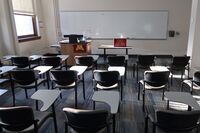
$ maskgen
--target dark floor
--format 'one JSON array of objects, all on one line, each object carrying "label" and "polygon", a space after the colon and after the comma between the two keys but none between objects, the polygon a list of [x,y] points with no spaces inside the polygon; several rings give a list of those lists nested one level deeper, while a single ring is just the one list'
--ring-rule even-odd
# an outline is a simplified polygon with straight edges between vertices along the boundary
[{"label": "dark floor", "polygon": [[[124,85],[123,96],[124,100],[120,102],[120,107],[119,112],[116,119],[116,133],[144,133],[144,118],[145,114],[142,110],[142,101],[137,101],[137,85],[135,76],[133,76],[133,65],[135,62],[135,56],[131,56],[128,61],[128,68],[126,84]],[[74,107],[74,93],[73,89],[71,90],[63,91],[63,99],[58,98],[55,104],[56,108],[56,111],[58,126],[59,133],[64,133],[64,121],[66,120],[65,115],[61,110],[65,107]],[[86,100],[83,99],[82,90],[82,84],[79,85],[78,90],[78,108],[83,109],[92,109],[92,100],[91,100],[93,93],[92,82],[92,78],[91,71],[85,72],[86,94]],[[153,92],[147,93],[146,103],[146,107],[147,111],[152,113],[155,109],[160,108],[166,108],[166,101],[162,101],[161,96],[162,96],[160,91]],[[25,94],[22,89],[18,89],[16,93],[17,105],[27,105],[32,106],[35,110],[35,104],[34,100],[28,99],[25,98]],[[9,85],[5,85],[9,90],[9,92],[0,97],[0,106],[12,106],[12,99]],[[40,133],[54,133],[54,127],[51,119],[47,124],[40,129]],[[170,91],[180,91],[181,79],[174,79],[174,83],[173,86],[170,86]],[[98,103],[96,107],[98,109],[109,109],[108,105],[102,103]],[[100,69],[106,68],[103,62],[105,61],[101,57],[98,61]],[[34,93],[34,89],[28,91],[30,97]],[[165,63],[169,61],[161,59],[156,63],[163,62]],[[46,86],[42,85],[39,87],[46,90]],[[142,71],[140,74],[140,79],[142,76]]]}]

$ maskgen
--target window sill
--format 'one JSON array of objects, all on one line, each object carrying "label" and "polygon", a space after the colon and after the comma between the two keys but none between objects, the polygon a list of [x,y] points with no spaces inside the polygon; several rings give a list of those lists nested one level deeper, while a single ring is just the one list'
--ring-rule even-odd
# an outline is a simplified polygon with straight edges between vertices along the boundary
[{"label": "window sill", "polygon": [[20,43],[21,42],[25,42],[30,41],[37,40],[41,39],[41,36],[32,36],[32,37],[18,38],[18,42]]}]

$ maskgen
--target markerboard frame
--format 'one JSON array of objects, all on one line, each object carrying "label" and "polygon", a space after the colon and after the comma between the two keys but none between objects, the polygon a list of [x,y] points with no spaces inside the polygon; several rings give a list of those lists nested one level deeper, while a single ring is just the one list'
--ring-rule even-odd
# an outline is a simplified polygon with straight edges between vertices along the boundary
[{"label": "markerboard frame", "polygon": [[[122,37],[125,38],[128,40],[167,40],[168,36],[168,32],[169,18],[169,11],[167,10],[60,10],[60,13],[65,12],[82,12],[80,13],[85,12],[100,12],[104,13],[105,12],[153,12],[151,13],[156,12],[163,12],[167,13],[166,29],[166,32],[165,37],[161,38],[144,38],[146,37],[142,38],[128,37]],[[113,40],[113,38],[115,38],[115,37],[93,37],[89,37],[89,39],[94,40]],[[118,37],[116,36],[117,39],[118,38],[120,37]],[[62,28],[61,25],[60,27]]]}]

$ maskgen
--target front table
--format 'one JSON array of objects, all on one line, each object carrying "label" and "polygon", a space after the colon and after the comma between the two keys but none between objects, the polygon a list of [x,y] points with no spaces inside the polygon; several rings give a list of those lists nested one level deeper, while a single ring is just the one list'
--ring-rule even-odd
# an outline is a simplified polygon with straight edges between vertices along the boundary
[{"label": "front table", "polygon": [[126,51],[126,55],[128,55],[128,49],[132,49],[132,47],[114,47],[114,45],[101,45],[97,48],[102,49],[104,49],[104,57],[106,54],[106,49],[125,49]]},{"label": "front table", "polygon": [[95,102],[102,102],[107,103],[110,107],[110,111],[113,116],[113,132],[115,132],[115,115],[117,114],[119,106],[119,92],[117,91],[95,91],[93,96],[92,97],[93,102],[94,100],[93,105],[94,110],[95,108]]}]

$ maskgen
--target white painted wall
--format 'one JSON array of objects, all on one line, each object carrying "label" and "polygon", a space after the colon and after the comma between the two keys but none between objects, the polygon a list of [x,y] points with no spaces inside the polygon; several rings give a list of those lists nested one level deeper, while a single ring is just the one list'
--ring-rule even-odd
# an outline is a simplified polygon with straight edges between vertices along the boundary
[{"label": "white painted wall", "polygon": [[[11,54],[25,55],[38,54],[42,54],[50,51],[50,44],[47,40],[46,31],[47,33],[46,28],[49,28],[45,26],[42,3],[43,0],[35,0],[36,6],[35,5],[36,10],[37,18],[38,16],[38,21],[44,25],[39,26],[39,34],[41,35],[41,39],[37,40],[30,41],[24,42],[19,43],[17,40],[16,29],[15,31],[14,21],[14,17],[12,11],[12,4],[11,0],[1,0],[0,3],[0,46],[0,56]],[[52,34],[47,37],[52,38],[53,38],[54,34]],[[44,5],[43,3],[44,7],[48,7],[48,5]],[[45,2],[48,4],[48,1]],[[53,20],[55,19],[53,18],[52,18]],[[55,26],[50,26],[53,27]]]},{"label": "white painted wall", "polygon": [[196,20],[197,12],[198,4],[198,0],[192,0],[192,6],[191,15],[190,22],[189,37],[188,42],[187,55],[192,56],[193,48],[193,46],[194,42],[193,44],[195,31]]},{"label": "white painted wall", "polygon": [[2,56],[8,54],[15,54],[17,51],[15,45],[16,42],[15,39],[13,32],[12,21],[11,22],[10,9],[9,0],[0,0],[0,37],[1,35],[0,40],[1,38],[0,45],[1,45],[0,48],[0,52],[1,52],[0,56]]},{"label": "white painted wall", "polygon": [[[37,40],[29,41],[25,42],[21,42],[17,44],[18,50],[19,48],[19,55],[28,55],[37,54],[41,54],[45,53],[49,51],[49,44],[47,40],[46,28],[47,28],[45,24],[44,23],[43,11],[42,2],[43,0],[42,1],[38,0],[36,0],[35,3],[35,11],[38,18],[37,18],[39,23],[42,24],[39,27],[39,33],[41,37],[41,39]],[[52,36],[53,38],[53,35]]]},{"label": "white painted wall", "polygon": [[200,69],[200,58],[199,60],[200,54],[200,2],[198,2],[197,12],[196,21],[195,29],[194,38],[193,44],[192,55],[192,61],[191,66],[192,68],[197,67],[199,67]]},{"label": "white painted wall", "polygon": [[[168,29],[170,30],[174,30],[181,33],[180,34],[180,35],[173,38],[169,38],[166,40],[129,40],[128,42],[128,46],[133,46],[134,48],[128,53],[133,54],[164,54],[183,55],[187,53],[187,47],[189,31],[190,15],[191,11],[191,7],[192,1],[190,0],[83,0],[59,0],[59,5],[60,11],[80,11],[85,10],[90,11],[101,10],[168,10],[169,12],[169,20]],[[93,40],[93,45],[92,52],[95,53],[101,53],[102,55],[103,51],[102,50],[98,50],[98,45],[105,44],[113,44],[113,40],[95,40],[94,42]],[[108,50],[109,53],[122,54],[125,52],[121,50],[113,52]]]},{"label": "white painted wall", "polygon": [[[174,30],[180,32],[180,35],[173,38],[169,38],[166,40],[138,40],[128,41],[128,45],[135,47],[130,52],[130,54],[146,54],[148,53],[181,55],[186,54],[187,50],[187,45],[188,39],[190,18],[191,6],[192,0],[122,0],[72,0],[59,0],[59,4],[60,10],[76,11],[85,10],[169,10],[169,23],[168,30]],[[56,43],[59,39],[60,33],[59,20],[59,16],[56,11],[55,7],[58,0],[36,0],[38,12],[37,11],[39,21],[44,25],[40,27],[40,33],[43,39],[28,42],[20,43],[15,44],[15,34],[12,28],[12,24],[10,18],[8,0],[0,0],[0,34],[1,38],[0,44],[3,50],[3,55],[8,54],[13,54],[17,52],[21,55],[27,55],[37,53],[43,53],[51,50],[50,45]],[[93,42],[93,53],[103,53],[103,51],[97,49],[98,45],[103,44],[113,44],[113,40],[97,40]],[[124,53],[125,52],[120,50],[113,53]],[[114,52],[110,51],[107,52],[112,53]]]},{"label": "white painted wall", "polygon": [[41,11],[43,12],[44,18],[44,26],[47,37],[47,40],[48,44],[52,44],[56,43],[57,38],[56,27],[55,19],[56,19],[54,11],[54,0],[42,0],[41,3],[42,10]]}]

